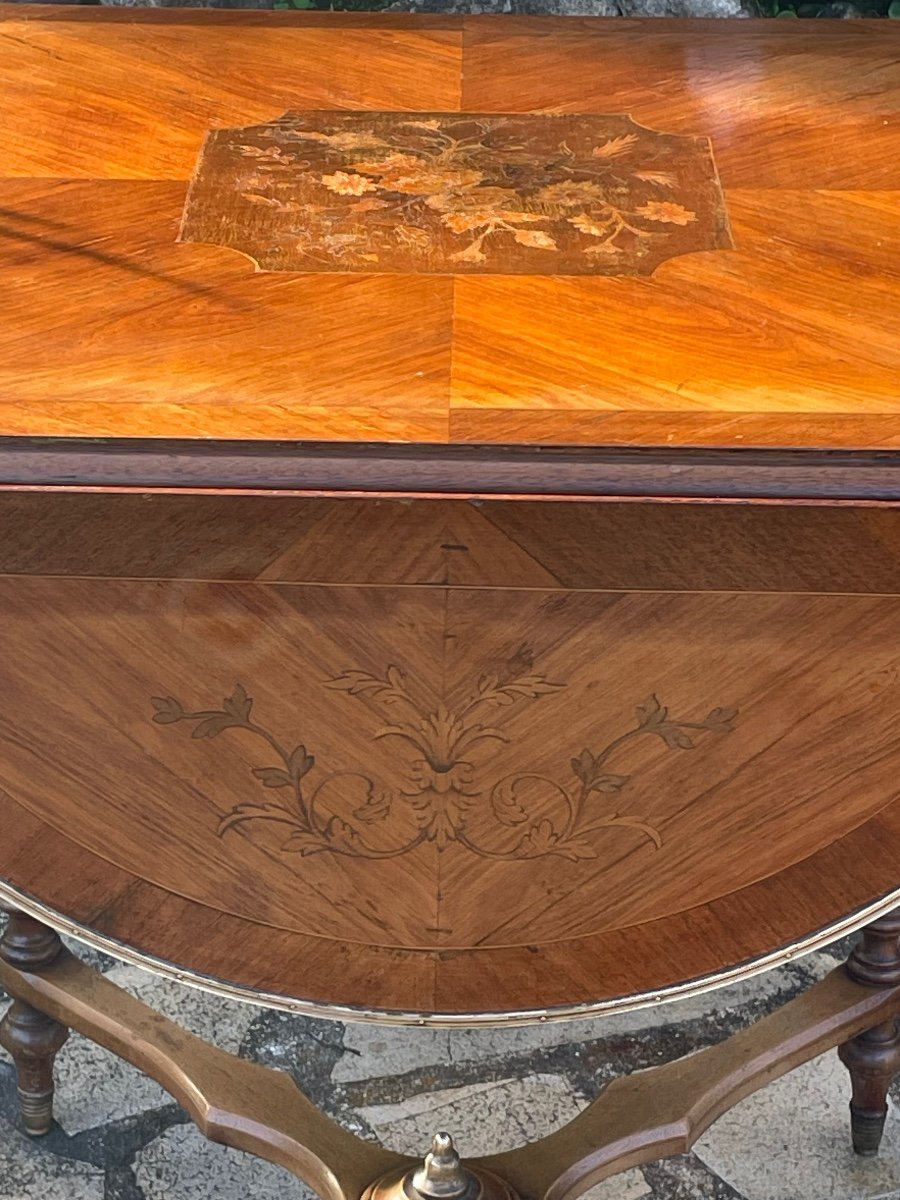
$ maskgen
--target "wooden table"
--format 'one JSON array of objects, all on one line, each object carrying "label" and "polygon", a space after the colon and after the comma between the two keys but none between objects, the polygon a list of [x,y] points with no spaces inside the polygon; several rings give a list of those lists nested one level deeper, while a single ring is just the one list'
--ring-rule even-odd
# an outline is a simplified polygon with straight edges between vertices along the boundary
[{"label": "wooden table", "polygon": [[[878,1148],[887,1084],[900,1065],[898,933],[900,629],[900,30],[894,22],[614,22],[35,7],[0,6],[0,876],[10,919],[0,980],[17,998],[1,1032],[18,1065],[26,1127],[38,1134],[51,1122],[52,1058],[71,1026],[119,1052],[164,1082],[209,1135],[285,1164],[331,1200],[514,1193],[567,1200],[618,1169],[684,1148],[731,1103],[796,1064],[839,1042],[854,1083],[853,1136],[860,1153]],[[869,923],[849,965],[739,1037],[672,1066],[616,1082],[574,1125],[530,1148],[460,1167],[441,1140],[425,1173],[336,1129],[280,1076],[203,1047],[61,951],[57,931],[213,991],[316,1015],[451,1025],[540,1020],[637,1007],[742,978]]]}]

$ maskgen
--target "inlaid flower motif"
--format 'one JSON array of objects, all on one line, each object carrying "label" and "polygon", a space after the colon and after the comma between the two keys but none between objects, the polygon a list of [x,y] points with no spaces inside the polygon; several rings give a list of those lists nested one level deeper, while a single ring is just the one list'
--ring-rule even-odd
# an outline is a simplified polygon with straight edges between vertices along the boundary
[{"label": "inlaid flower motif", "polygon": [[331,191],[339,195],[352,196],[361,196],[367,192],[377,191],[376,186],[371,180],[359,174],[351,174],[341,171],[328,175],[323,175],[321,179],[322,184]]},{"label": "inlaid flower motif", "polygon": [[651,221],[685,226],[696,219],[696,214],[673,202],[652,200],[635,210],[637,214]]},{"label": "inlaid flower motif", "polygon": [[380,186],[390,191],[413,195],[447,194],[474,187],[482,181],[483,175],[479,170],[424,170],[414,173],[396,174],[388,174],[382,177]]},{"label": "inlaid flower motif", "polygon": [[535,194],[535,198],[539,203],[547,205],[557,205],[565,207],[573,207],[603,201],[605,197],[604,189],[599,185],[590,181],[571,181],[567,180],[542,187]]},{"label": "inlaid flower motif", "polygon": [[572,217],[567,218],[568,222],[581,232],[594,237],[605,237],[609,232],[610,221],[608,220],[601,224],[602,218],[595,218],[585,213],[580,213]]}]

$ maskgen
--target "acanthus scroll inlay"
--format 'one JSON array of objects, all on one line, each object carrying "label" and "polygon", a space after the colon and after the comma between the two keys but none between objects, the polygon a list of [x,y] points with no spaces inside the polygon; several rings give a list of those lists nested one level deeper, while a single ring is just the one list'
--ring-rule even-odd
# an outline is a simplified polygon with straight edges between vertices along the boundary
[{"label": "acanthus scroll inlay", "polygon": [[234,247],[266,271],[341,272],[650,275],[663,261],[683,254],[732,247],[725,207],[709,139],[648,130],[625,115],[342,112],[290,112],[267,124],[214,131],[206,138],[185,208],[180,240]]},{"label": "acanthus scroll inlay", "polygon": [[[382,787],[365,770],[350,766],[323,770],[304,743],[289,748],[252,716],[253,700],[239,683],[220,709],[188,710],[176,697],[153,697],[154,721],[161,724],[191,723],[193,739],[215,738],[227,731],[244,731],[266,746],[275,759],[251,769],[258,784],[275,795],[275,799],[241,802],[223,817],[217,831],[222,835],[244,823],[263,822],[286,827],[282,850],[305,855],[328,852],[359,858],[396,858],[430,842],[440,852],[453,842],[475,854],[495,859],[518,860],[557,856],[573,861],[596,858],[595,837],[617,828],[634,831],[660,849],[663,840],[655,827],[639,817],[622,812],[619,801],[632,776],[614,771],[610,760],[636,739],[656,736],[670,749],[693,750],[697,734],[731,732],[737,709],[718,706],[697,722],[673,717],[654,694],[636,706],[634,723],[596,749],[582,748],[556,778],[524,771],[483,783],[479,749],[511,738],[495,721],[500,710],[549,698],[566,687],[534,671],[532,653],[525,647],[500,670],[477,678],[464,702],[452,708],[442,701],[433,711],[424,711],[411,694],[403,670],[391,664],[380,677],[363,670],[347,670],[325,682],[326,687],[375,702],[389,720],[371,736],[395,741],[405,754],[406,785],[397,791]],[[391,824],[396,808],[406,806],[413,833],[398,842]],[[511,844],[493,846],[483,830],[485,813],[491,826],[513,836]]]}]

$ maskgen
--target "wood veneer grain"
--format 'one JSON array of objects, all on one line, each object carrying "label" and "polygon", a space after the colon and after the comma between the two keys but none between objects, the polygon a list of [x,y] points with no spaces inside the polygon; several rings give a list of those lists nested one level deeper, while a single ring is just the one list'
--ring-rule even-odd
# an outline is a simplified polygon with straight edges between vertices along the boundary
[{"label": "wood veneer grain", "polygon": [[[178,963],[167,912],[207,914],[207,948],[192,968],[245,987],[252,967],[222,953],[218,931],[255,928],[288,974],[251,985],[309,1001],[358,1004],[365,978],[371,1007],[396,1008],[395,984],[372,985],[374,964],[394,954],[422,1008],[458,1011],[475,1001],[469,984],[453,999],[457,960],[476,955],[487,996],[526,997],[497,982],[523,952],[533,956],[518,984],[549,1006],[585,1000],[639,987],[656,974],[658,988],[674,982],[663,963],[641,959],[631,986],[601,956],[631,929],[665,926],[763,897],[816,888],[813,863],[834,859],[817,915],[810,895],[785,920],[819,928],[840,905],[846,913],[878,899],[887,847],[859,877],[857,846],[882,841],[893,816],[897,596],[683,591],[629,593],[547,590],[536,558],[518,560],[535,581],[528,588],[301,586],[273,581],[291,573],[291,555],[265,567],[256,583],[5,576],[0,582],[5,695],[1,796],[9,824],[23,832],[6,843],[7,879],[53,905],[62,890],[66,915]],[[87,895],[40,878],[43,838],[48,830],[93,857]],[[769,952],[781,938],[768,916],[753,923],[756,946]],[[297,983],[292,964],[310,940],[324,948]],[[359,987],[332,966],[358,954]]]},{"label": "wood veneer grain", "polygon": [[431,585],[583,588],[625,590],[900,593],[900,514],[892,507],[608,504],[600,505],[491,500],[482,503],[356,499],[5,492],[0,495],[0,575],[121,577],[367,585]]},{"label": "wood veneer grain", "polygon": [[[0,204],[7,297],[0,338],[0,434],[360,441],[821,447],[896,448],[898,341],[884,315],[898,299],[900,84],[897,29],[690,27],[676,21],[658,31],[630,22],[528,20],[262,19],[252,14],[215,15],[206,39],[195,36],[195,16],[139,20],[23,12],[15,5],[4,11],[0,91],[12,116],[0,136]],[[578,159],[574,192],[540,213],[512,211],[510,194],[542,195],[535,161],[504,191],[487,169],[426,171],[421,145],[405,164],[422,186],[393,166],[343,164],[350,183],[326,167],[293,163],[335,227],[337,259],[317,264],[315,274],[258,272],[238,251],[176,240],[187,183],[195,172],[205,134],[319,109],[328,129],[347,112],[406,114],[529,112],[536,130],[547,112],[600,114],[590,120],[634,120],[651,132],[608,138],[608,166],[642,182],[601,275],[567,276],[581,252],[605,247],[610,218]],[[345,188],[342,213],[361,199],[405,213],[407,240],[449,238],[447,255],[394,252],[365,279],[348,269],[345,225],[319,176]],[[702,212],[653,158],[669,135],[708,140],[724,193],[723,228],[711,243],[699,238]],[[453,279],[451,250],[480,203],[504,218],[472,226],[471,269],[495,271]],[[640,252],[676,234],[695,251],[668,258],[647,278],[629,278]],[[552,245],[574,227],[585,245],[548,275]],[[257,205],[290,203],[290,172],[278,197],[261,190]],[[223,198],[233,182],[212,187],[226,222],[239,219]],[[479,246],[503,242],[498,263],[476,261]]]}]

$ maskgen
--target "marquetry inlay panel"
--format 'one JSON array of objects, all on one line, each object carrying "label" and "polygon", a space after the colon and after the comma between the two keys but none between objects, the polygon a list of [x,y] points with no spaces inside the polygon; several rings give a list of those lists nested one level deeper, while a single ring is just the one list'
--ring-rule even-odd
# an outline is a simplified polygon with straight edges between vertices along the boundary
[{"label": "marquetry inlay panel", "polygon": [[268,124],[212,131],[205,141],[185,208],[181,240],[234,247],[268,271],[351,271],[358,272],[649,275],[664,260],[693,251],[732,247],[725,208],[708,139],[655,132],[625,116],[526,114],[338,112],[290,112]]},{"label": "marquetry inlay panel", "polygon": [[768,877],[837,840],[894,800],[900,755],[895,732],[900,673],[900,599],[888,597],[373,588],[19,577],[0,581],[0,643],[5,699],[0,718],[0,784],[7,796],[75,841],[163,888],[220,910],[308,934],[405,949],[532,945],[593,934],[684,910]]}]

